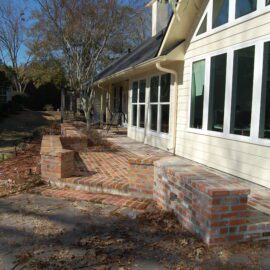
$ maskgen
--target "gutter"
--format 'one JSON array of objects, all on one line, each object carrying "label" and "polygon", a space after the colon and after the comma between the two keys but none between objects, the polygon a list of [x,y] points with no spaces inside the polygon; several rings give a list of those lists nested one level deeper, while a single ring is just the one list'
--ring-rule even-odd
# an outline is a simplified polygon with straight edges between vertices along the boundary
[{"label": "gutter", "polygon": [[156,68],[161,71],[164,72],[172,74],[174,77],[174,94],[173,98],[174,102],[174,114],[172,130],[172,135],[173,139],[172,148],[167,150],[172,150],[173,155],[175,155],[176,151],[176,141],[177,123],[178,105],[178,81],[179,77],[177,71],[175,70],[166,68],[161,66],[162,61],[158,61],[160,62],[156,63]]},{"label": "gutter", "polygon": [[113,74],[107,77],[101,79],[95,82],[94,85],[100,85],[100,84],[109,80],[117,78],[123,75],[127,75],[130,72],[135,71],[141,68],[145,67],[150,66],[153,64],[154,64],[159,61],[166,60],[164,56],[159,56],[152,59],[134,66],[130,67],[119,72]]}]

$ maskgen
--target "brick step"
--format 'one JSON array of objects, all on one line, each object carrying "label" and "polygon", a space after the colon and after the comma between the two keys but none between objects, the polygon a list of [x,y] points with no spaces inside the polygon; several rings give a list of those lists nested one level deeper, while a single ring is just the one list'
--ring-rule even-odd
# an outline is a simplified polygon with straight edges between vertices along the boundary
[{"label": "brick step", "polygon": [[93,176],[82,177],[68,178],[57,180],[51,180],[50,183],[53,187],[54,186],[61,188],[65,188],[66,187],[75,190],[79,190],[94,193],[104,193],[108,194],[125,196],[129,196],[129,187],[128,180],[111,179],[107,179],[103,176],[97,175],[97,178],[94,174]]},{"label": "brick step", "polygon": [[104,194],[100,193],[91,193],[83,191],[78,190],[62,189],[50,188],[46,188],[40,192],[43,196],[62,198],[72,200],[76,200],[92,202],[94,203],[108,205],[112,205],[122,207],[127,207],[139,210],[143,210],[147,208],[152,201],[153,200],[147,199],[140,199],[136,198],[117,195]]},{"label": "brick step", "polygon": [[247,240],[253,240],[270,239],[270,218],[269,211],[265,211],[266,209],[259,204],[254,204],[254,198],[251,196],[249,196],[248,201],[248,217],[247,228],[244,237]]},{"label": "brick step", "polygon": [[266,222],[261,222],[250,224],[247,226],[247,230],[244,236],[245,240],[265,240],[270,239],[270,221]]}]

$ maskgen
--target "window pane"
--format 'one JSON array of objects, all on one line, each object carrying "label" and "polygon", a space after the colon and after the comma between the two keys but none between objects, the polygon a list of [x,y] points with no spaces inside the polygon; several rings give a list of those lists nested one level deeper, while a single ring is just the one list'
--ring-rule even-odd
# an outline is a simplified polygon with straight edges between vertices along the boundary
[{"label": "window pane", "polygon": [[132,101],[133,103],[137,103],[138,97],[138,82],[133,82],[132,89]]},{"label": "window pane", "polygon": [[207,15],[205,15],[205,18],[203,20],[197,33],[197,36],[206,32],[207,30]]},{"label": "window pane", "polygon": [[236,18],[238,18],[254,11],[257,9],[257,0],[236,0]]},{"label": "window pane", "polygon": [[191,100],[191,110],[190,123],[190,127],[194,128],[198,128],[200,129],[202,128],[203,116],[203,103],[204,95],[205,73],[205,60],[204,60],[193,63],[192,78]]},{"label": "window pane", "polygon": [[142,128],[146,127],[145,126],[145,105],[140,105],[140,121],[139,126]]},{"label": "window pane", "polygon": [[226,78],[227,53],[211,58],[211,66],[210,85],[209,108],[209,114],[208,129],[221,132],[223,131],[224,113],[225,96]]},{"label": "window pane", "polygon": [[213,16],[212,27],[215,28],[228,22],[229,3],[229,0],[214,0],[213,3]]},{"label": "window pane", "polygon": [[270,42],[269,42],[265,44],[264,51],[264,59],[263,76],[263,80],[262,99],[261,109],[260,126],[260,138],[266,138],[270,139]]},{"label": "window pane", "polygon": [[170,86],[171,78],[170,74],[166,74],[161,76],[161,83],[160,102],[169,102],[170,100]]},{"label": "window pane", "polygon": [[159,82],[159,78],[157,75],[156,77],[152,77],[151,79],[150,92],[150,102],[158,102],[158,92]]},{"label": "window pane", "polygon": [[150,129],[154,131],[157,131],[157,126],[158,110],[158,106],[156,105],[151,105],[150,118]]},{"label": "window pane", "polygon": [[139,101],[140,103],[144,103],[145,101],[145,96],[146,84],[146,80],[142,80],[140,81],[139,90]]},{"label": "window pane", "polygon": [[133,126],[137,126],[137,105],[132,105],[132,124]]},{"label": "window pane", "polygon": [[170,106],[168,105],[161,105],[161,132],[166,133],[170,132],[169,131],[169,110]]},{"label": "window pane", "polygon": [[250,134],[251,115],[252,103],[253,84],[254,70],[254,61],[255,47],[254,46],[239,50],[234,53],[234,71],[232,101],[231,129],[231,133],[240,135],[249,136]]}]

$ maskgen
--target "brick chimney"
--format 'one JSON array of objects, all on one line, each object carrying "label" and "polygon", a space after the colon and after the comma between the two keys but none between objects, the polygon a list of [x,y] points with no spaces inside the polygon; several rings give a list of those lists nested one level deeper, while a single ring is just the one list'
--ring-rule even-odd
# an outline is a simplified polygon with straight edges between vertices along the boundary
[{"label": "brick chimney", "polygon": [[154,36],[167,26],[169,18],[169,5],[164,3],[161,3],[157,0],[156,1],[152,1],[148,4],[152,4],[152,36]]}]

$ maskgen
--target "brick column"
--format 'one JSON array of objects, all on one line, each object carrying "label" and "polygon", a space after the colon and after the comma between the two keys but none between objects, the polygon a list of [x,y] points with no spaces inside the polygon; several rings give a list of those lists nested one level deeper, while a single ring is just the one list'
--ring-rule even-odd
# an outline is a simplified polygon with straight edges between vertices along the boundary
[{"label": "brick column", "polygon": [[154,198],[158,205],[165,210],[174,212],[177,218],[183,226],[200,237],[210,246],[240,241],[244,240],[247,229],[248,217],[249,213],[247,203],[248,197],[250,190],[242,186],[232,176],[225,176],[201,166],[182,159],[165,158],[155,163]]}]

